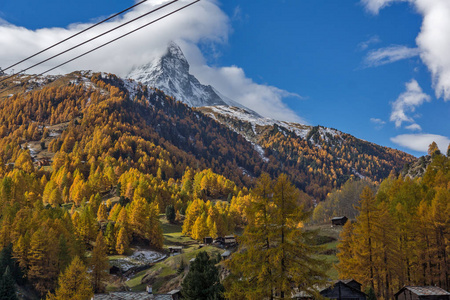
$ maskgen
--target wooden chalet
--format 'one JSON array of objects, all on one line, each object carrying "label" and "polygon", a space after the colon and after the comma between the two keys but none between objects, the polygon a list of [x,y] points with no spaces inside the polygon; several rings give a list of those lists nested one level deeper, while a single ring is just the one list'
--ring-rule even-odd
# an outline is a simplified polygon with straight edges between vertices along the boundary
[{"label": "wooden chalet", "polygon": [[[350,279],[351,280],[340,280],[335,282],[331,285],[321,290],[320,289],[320,294],[324,297],[330,299],[353,300],[367,300],[367,295],[361,291],[361,284],[354,280]],[[300,292],[294,295],[293,295],[292,299],[301,300],[314,300],[315,298],[311,295],[306,292]]]},{"label": "wooden chalet", "polygon": [[170,246],[172,247],[168,247],[169,253],[170,251],[170,256],[174,256],[182,253],[182,251],[183,247],[181,246]]},{"label": "wooden chalet", "polygon": [[349,219],[345,216],[340,216],[342,217],[333,217],[331,221],[333,226],[341,226],[345,225],[345,224],[348,220]]},{"label": "wooden chalet", "polygon": [[213,242],[214,244],[218,244],[219,247],[224,248],[228,248],[232,247],[237,246],[237,241],[235,236],[233,235],[227,235],[229,236],[221,237],[217,237]]},{"label": "wooden chalet", "polygon": [[444,289],[434,286],[406,286],[401,289],[395,295],[395,300],[450,300],[450,293]]},{"label": "wooden chalet", "polygon": [[359,289],[355,288],[356,281],[350,281],[350,285],[343,281],[339,280],[329,287],[325,289],[320,292],[321,295],[327,298],[333,299],[352,300],[367,300],[367,295],[363,292],[362,292],[359,284]]},{"label": "wooden chalet", "polygon": [[228,235],[230,236],[225,236],[224,239],[224,246],[227,247],[232,247],[237,245],[237,243],[236,239],[234,235]]},{"label": "wooden chalet", "polygon": [[203,242],[205,245],[212,244],[214,240],[213,239],[212,237],[204,237],[203,240]]},{"label": "wooden chalet", "polygon": [[50,164],[50,162],[48,158],[43,158],[37,161],[37,166],[40,167],[49,166]]}]

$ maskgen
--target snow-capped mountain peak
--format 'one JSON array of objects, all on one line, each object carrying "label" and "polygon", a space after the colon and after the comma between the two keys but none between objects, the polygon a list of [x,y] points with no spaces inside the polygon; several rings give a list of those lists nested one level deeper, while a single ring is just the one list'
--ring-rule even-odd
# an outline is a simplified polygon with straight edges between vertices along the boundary
[{"label": "snow-capped mountain peak", "polygon": [[236,103],[228,103],[228,99],[224,99],[209,85],[204,85],[200,83],[196,77],[189,73],[190,66],[180,47],[175,42],[170,42],[164,55],[145,65],[134,68],[126,77],[139,81],[146,85],[157,88],[163,91],[168,95],[172,96],[192,107],[196,107],[218,105],[233,105]]}]

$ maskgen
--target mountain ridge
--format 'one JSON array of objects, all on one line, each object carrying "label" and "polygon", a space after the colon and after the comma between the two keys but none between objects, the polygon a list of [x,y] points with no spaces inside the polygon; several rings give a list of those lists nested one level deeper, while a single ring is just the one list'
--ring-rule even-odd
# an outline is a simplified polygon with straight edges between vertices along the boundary
[{"label": "mountain ridge", "polygon": [[[65,122],[72,121],[76,118],[83,122],[83,115],[89,112],[93,97],[91,93],[98,93],[105,98],[100,104],[111,114],[110,119],[115,116],[113,107],[118,107],[122,111],[130,110],[139,120],[133,121],[133,131],[128,133],[164,148],[175,161],[169,160],[165,164],[171,166],[168,174],[175,174],[178,179],[186,166],[196,166],[202,168],[212,168],[214,172],[223,175],[241,185],[247,185],[264,171],[275,177],[281,172],[287,173],[293,183],[312,197],[321,200],[333,189],[339,187],[352,177],[368,178],[374,181],[379,181],[388,176],[392,169],[399,171],[404,164],[412,161],[413,157],[403,152],[370,143],[333,129],[317,126],[316,127],[265,118],[244,109],[225,105],[196,108],[192,108],[155,88],[151,88],[132,79],[122,79],[112,74],[84,72],[75,72],[67,75],[55,77],[43,77],[28,83],[29,76],[23,75],[15,80],[22,80],[22,86],[18,91],[29,91],[24,94],[12,96],[9,101],[18,101],[27,108],[26,99],[37,97],[43,101],[53,93],[55,89],[61,93],[67,90],[75,92],[88,102],[70,109],[70,93],[67,101],[63,99],[54,103],[55,107],[51,108],[49,103],[33,104],[33,107],[45,107],[35,112],[25,109],[27,115],[18,111],[11,114],[19,115],[26,129],[35,122]],[[156,176],[157,167],[152,165],[145,168],[146,172],[151,171]],[[64,144],[67,135],[62,131],[64,138],[57,143]],[[62,110],[74,111],[69,114]]]}]

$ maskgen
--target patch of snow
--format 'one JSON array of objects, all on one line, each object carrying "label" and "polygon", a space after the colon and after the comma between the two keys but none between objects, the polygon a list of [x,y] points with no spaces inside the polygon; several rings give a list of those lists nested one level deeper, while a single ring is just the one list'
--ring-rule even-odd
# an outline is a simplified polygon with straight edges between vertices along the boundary
[{"label": "patch of snow", "polygon": [[[278,125],[278,127],[281,127],[293,132],[299,137],[304,139],[307,135],[312,127],[304,125],[290,122],[274,120],[274,119],[263,117],[256,113],[247,109],[240,108],[221,105],[213,106],[206,107],[216,113],[231,118],[239,120],[250,123],[256,135],[256,125],[261,126],[271,126]],[[285,135],[288,134],[283,130],[280,131]]]},{"label": "patch of snow", "polygon": [[263,148],[259,145],[258,144],[254,144],[255,151],[256,150],[259,154],[261,158],[262,158],[264,162],[268,163],[269,161],[269,159],[268,158],[264,156],[264,152]]},{"label": "patch of snow", "polygon": [[134,99],[137,94],[137,92],[139,88],[139,84],[135,81],[131,79],[123,79],[124,85],[126,89],[129,93],[129,95],[130,99]]},{"label": "patch of snow", "polygon": [[61,133],[55,131],[51,131],[49,134],[50,137],[57,137],[61,135]]},{"label": "patch of snow", "polygon": [[114,260],[111,261],[111,264],[120,268],[124,272],[128,271],[132,268],[140,266],[147,265],[158,262],[166,258],[167,255],[159,252],[148,250],[139,250],[134,252],[131,256]]},{"label": "patch of snow", "polygon": [[363,175],[358,172],[357,171],[356,169],[352,168],[352,172],[361,179],[365,179],[367,177]]}]

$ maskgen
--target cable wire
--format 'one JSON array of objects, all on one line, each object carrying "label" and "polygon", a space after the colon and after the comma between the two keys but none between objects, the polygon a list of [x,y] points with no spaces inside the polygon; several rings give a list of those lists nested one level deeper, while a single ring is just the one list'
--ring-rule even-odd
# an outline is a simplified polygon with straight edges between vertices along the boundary
[{"label": "cable wire", "polygon": [[[75,57],[60,64],[37,75],[35,75],[28,79],[28,81],[32,80],[56,69],[71,62],[80,58],[114,42],[142,29],[163,19],[178,12],[191,6],[202,0],[197,0],[193,2],[179,8],[156,19],[137,28],[112,40]],[[22,83],[12,86],[0,91],[2,93],[16,87],[21,85]]]},{"label": "cable wire", "polygon": [[1,70],[1,71],[5,71],[14,67],[26,61],[55,47],[81,34],[87,31],[108,21],[134,8],[148,1],[149,0],[144,0],[140,2],[107,18],[93,25],[88,27],[81,31],[66,38],[61,41],[54,44],[28,57],[6,68]]},{"label": "cable wire", "polygon": [[169,2],[140,16],[133,19],[113,28],[94,37],[76,45],[70,48],[50,57],[31,66],[0,80],[0,82],[2,82],[16,76],[17,75],[27,71],[48,61],[60,56],[77,48],[88,43],[105,35],[125,26],[138,20],[153,13],[162,9],[176,2],[181,1],[179,0],[174,0],[170,2]]}]

